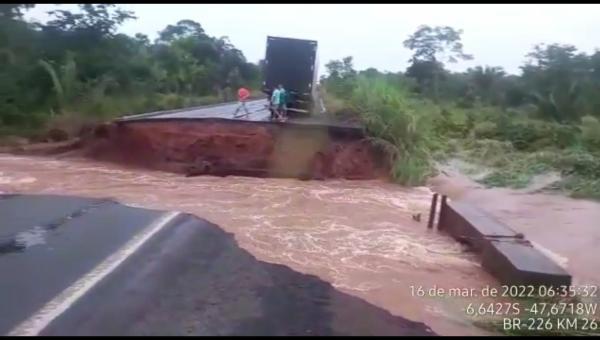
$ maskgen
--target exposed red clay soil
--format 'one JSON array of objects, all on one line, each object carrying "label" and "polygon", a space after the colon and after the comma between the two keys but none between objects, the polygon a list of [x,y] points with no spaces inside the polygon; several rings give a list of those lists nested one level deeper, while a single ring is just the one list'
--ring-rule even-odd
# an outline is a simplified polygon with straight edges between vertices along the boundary
[{"label": "exposed red clay soil", "polygon": [[372,179],[388,176],[388,167],[384,153],[354,131],[346,131],[342,128],[285,124],[214,120],[191,121],[142,121],[110,124],[96,128],[93,137],[84,140],[83,155],[95,159],[185,174],[189,176],[208,174],[221,176],[234,175],[265,177],[294,177],[304,179],[344,178],[349,179]]}]

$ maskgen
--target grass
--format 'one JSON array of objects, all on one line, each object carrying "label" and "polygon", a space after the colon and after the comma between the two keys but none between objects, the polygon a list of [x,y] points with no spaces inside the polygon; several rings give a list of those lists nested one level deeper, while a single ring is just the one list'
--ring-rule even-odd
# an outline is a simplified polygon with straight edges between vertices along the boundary
[{"label": "grass", "polygon": [[556,187],[548,188],[562,191],[569,192],[571,197],[576,198],[600,200],[600,179],[596,178],[587,178],[579,176],[571,176],[567,178],[556,184]]},{"label": "grass", "polygon": [[431,122],[432,116],[418,111],[416,102],[412,100],[406,90],[394,86],[382,79],[375,79],[359,78],[349,101],[351,111],[359,113],[361,119],[365,124],[367,132],[373,141],[387,150],[392,164],[391,175],[394,180],[401,184],[411,186],[424,184],[427,178],[435,173],[435,168],[431,154],[433,142],[432,136],[433,130]]},{"label": "grass", "polygon": [[545,189],[564,192],[574,197],[600,199],[600,155],[591,151],[600,137],[600,126],[595,118],[586,118],[587,127],[580,127],[537,120],[528,118],[518,111],[504,111],[497,107],[481,106],[465,109],[452,103],[434,104],[414,96],[408,88],[392,83],[380,78],[367,78],[358,76],[352,91],[342,98],[331,95],[325,90],[323,96],[328,111],[339,116],[351,114],[359,117],[372,141],[386,149],[391,158],[391,177],[398,183],[411,186],[424,184],[429,177],[437,173],[433,160],[443,160],[455,156],[493,170],[478,181],[490,187],[526,188],[535,176],[550,172],[560,172],[562,179]]},{"label": "grass", "polygon": [[490,187],[508,187],[517,189],[524,188],[530,183],[534,176],[554,171],[560,173],[562,178],[559,182],[553,184],[545,189],[564,192],[574,198],[588,198],[600,200],[600,156],[580,147],[572,147],[564,149],[548,149],[530,152],[516,150],[510,142],[482,139],[484,140],[469,140],[464,142],[458,156],[468,161],[494,169],[493,171],[478,181]]},{"label": "grass", "polygon": [[479,182],[489,187],[508,187],[518,189],[527,187],[535,176],[553,172],[561,174],[561,179],[544,189],[562,192],[577,198],[600,199],[600,154],[593,152],[600,135],[600,129],[595,118],[586,118],[587,126],[562,125],[555,123],[530,119],[517,112],[505,112],[498,108],[488,107],[461,108],[451,103],[437,105],[415,98],[407,89],[387,82],[383,79],[369,79],[358,77],[353,92],[345,100],[325,94],[326,105],[331,113],[350,112],[357,114],[365,125],[367,132],[372,140],[386,149],[391,156],[391,177],[401,185],[421,185],[436,172],[433,160],[443,160],[456,155],[468,161],[492,169]]}]

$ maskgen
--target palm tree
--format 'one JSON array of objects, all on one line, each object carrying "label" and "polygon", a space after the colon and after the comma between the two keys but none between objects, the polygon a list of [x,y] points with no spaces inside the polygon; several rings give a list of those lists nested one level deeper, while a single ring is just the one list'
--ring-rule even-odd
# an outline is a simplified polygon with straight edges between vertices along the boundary
[{"label": "palm tree", "polygon": [[471,68],[467,70],[467,74],[470,76],[471,82],[475,88],[475,92],[486,102],[493,102],[498,98],[494,98],[496,84],[499,84],[502,79],[506,74],[502,67],[492,67],[486,66],[484,67],[478,66],[473,69]]}]

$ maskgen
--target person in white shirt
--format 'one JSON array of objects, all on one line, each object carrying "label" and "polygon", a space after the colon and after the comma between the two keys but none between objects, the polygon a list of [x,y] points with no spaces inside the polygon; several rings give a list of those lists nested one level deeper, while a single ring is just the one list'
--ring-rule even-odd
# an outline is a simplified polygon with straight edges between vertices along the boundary
[{"label": "person in white shirt", "polygon": [[279,87],[274,89],[270,99],[271,107],[271,118],[275,118],[275,116],[280,117],[279,109],[280,97],[280,92]]}]

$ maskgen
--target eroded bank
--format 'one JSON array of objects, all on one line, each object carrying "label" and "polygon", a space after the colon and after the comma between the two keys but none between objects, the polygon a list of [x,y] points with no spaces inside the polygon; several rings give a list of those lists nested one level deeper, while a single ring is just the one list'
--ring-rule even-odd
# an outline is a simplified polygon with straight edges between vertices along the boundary
[{"label": "eroded bank", "polygon": [[82,143],[84,156],[95,159],[190,175],[237,175],[257,177],[282,177],[308,179],[342,178],[347,179],[374,179],[388,176],[389,162],[384,151],[373,144],[365,137],[361,129],[328,125],[261,122],[237,120],[213,119],[189,120],[175,120],[118,122],[98,127]]}]

